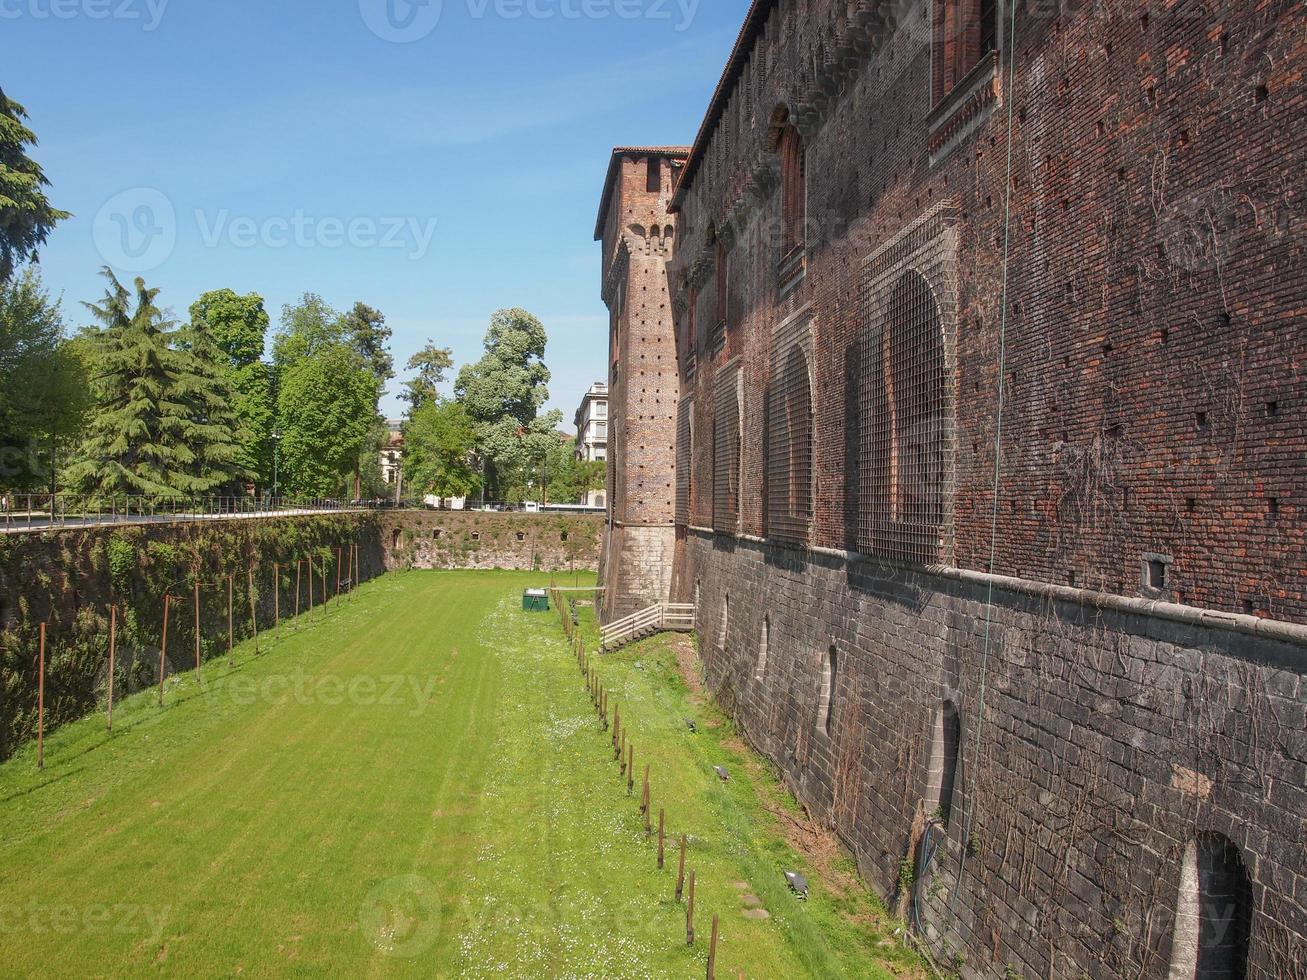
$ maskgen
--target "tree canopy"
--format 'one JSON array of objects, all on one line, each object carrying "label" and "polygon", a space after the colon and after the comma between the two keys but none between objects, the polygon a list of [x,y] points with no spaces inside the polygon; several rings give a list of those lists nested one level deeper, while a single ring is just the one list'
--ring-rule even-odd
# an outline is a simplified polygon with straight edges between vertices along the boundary
[{"label": "tree canopy", "polygon": [[60,305],[50,300],[34,267],[28,267],[22,274],[0,285],[0,486],[16,489],[29,489],[48,484],[54,460],[50,457],[63,444],[76,440],[85,424],[90,404],[89,379],[75,342],[67,338]]},{"label": "tree canopy", "polygon": [[49,184],[40,166],[28,156],[28,148],[37,145],[37,138],[25,123],[28,117],[23,106],[7,97],[0,87],[0,284],[10,279],[19,263],[35,258],[56,223],[70,216],[68,212],[52,207],[44,190]]},{"label": "tree canopy", "polygon": [[476,432],[471,419],[461,404],[451,401],[426,400],[411,414],[405,427],[405,466],[406,478],[415,494],[421,496],[468,497],[480,490],[480,478],[474,463]]}]

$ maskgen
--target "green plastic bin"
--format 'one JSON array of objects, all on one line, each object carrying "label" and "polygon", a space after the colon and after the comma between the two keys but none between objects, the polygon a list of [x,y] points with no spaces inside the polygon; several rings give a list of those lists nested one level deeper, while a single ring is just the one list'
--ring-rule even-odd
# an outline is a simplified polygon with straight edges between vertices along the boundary
[{"label": "green plastic bin", "polygon": [[547,590],[541,589],[527,589],[523,594],[522,607],[524,611],[533,612],[547,612],[550,608],[549,598]]}]

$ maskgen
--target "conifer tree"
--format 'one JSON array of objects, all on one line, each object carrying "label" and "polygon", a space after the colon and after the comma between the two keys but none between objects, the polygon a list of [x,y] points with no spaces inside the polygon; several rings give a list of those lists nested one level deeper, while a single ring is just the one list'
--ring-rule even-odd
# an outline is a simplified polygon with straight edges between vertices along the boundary
[{"label": "conifer tree", "polygon": [[171,346],[173,331],[156,304],[158,290],[147,288],[142,278],[135,281],[135,311],[131,309],[132,296],[107,267],[102,271],[110,286],[100,304],[85,304],[101,326],[92,336],[96,406],[77,462],[68,469],[68,481],[84,492],[165,495],[191,493],[197,484],[193,475],[196,456],[188,444],[194,427],[189,417],[190,404],[175,390],[184,354]]}]

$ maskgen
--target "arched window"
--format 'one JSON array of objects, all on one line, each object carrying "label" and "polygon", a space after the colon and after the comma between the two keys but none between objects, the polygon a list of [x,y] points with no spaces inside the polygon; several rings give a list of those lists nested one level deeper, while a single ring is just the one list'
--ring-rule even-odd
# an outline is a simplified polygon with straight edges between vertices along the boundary
[{"label": "arched window", "polygon": [[937,712],[933,728],[926,796],[927,813],[938,816],[941,823],[947,826],[951,816],[960,753],[961,737],[960,717],[953,702],[945,702]]},{"label": "arched window", "polygon": [[776,538],[801,543],[807,540],[812,513],[813,436],[811,384],[807,358],[801,346],[794,344],[773,376],[769,398],[767,426],[767,447],[768,453],[767,480],[768,534]]},{"label": "arched window", "polygon": [[1225,837],[1215,834],[1204,834],[1189,843],[1184,855],[1173,942],[1171,977],[1177,980],[1245,980],[1251,935],[1252,891],[1249,877],[1237,847]]},{"label": "arched window", "polygon": [[765,616],[763,621],[756,668],[755,679],[760,682],[765,681],[769,653],[770,633],[770,616]]},{"label": "arched window", "polygon": [[721,372],[716,383],[714,414],[714,490],[713,523],[714,530],[725,533],[737,532],[740,512],[742,444],[741,426],[742,406],[742,375],[738,368]]},{"label": "arched window", "polygon": [[793,124],[787,122],[781,132],[778,144],[781,170],[782,225],[784,238],[783,254],[787,255],[791,252],[804,247],[806,240],[806,147],[802,136]]},{"label": "arched window", "polygon": [[724,652],[727,646],[730,611],[730,598],[729,593],[724,596],[722,606],[719,639],[719,648]]},{"label": "arched window", "polygon": [[864,339],[862,380],[865,446],[861,486],[862,548],[900,560],[930,563],[940,560],[949,447],[951,440],[942,318],[931,288],[920,274],[911,270],[899,278],[889,294],[883,322],[870,324]]},{"label": "arched window", "polygon": [[838,668],[838,657],[836,647],[832,644],[824,657],[819,698],[818,731],[829,737],[833,735],[836,721],[835,703]]}]

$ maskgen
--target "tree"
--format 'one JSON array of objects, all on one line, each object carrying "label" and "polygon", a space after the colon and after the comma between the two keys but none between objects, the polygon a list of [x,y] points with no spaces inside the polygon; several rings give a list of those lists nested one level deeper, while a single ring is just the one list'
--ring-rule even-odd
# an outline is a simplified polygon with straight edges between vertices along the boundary
[{"label": "tree", "polygon": [[455,389],[456,395],[477,425],[496,424],[509,417],[525,427],[532,422],[547,399],[550,372],[543,362],[547,341],[545,329],[538,319],[523,309],[507,309],[494,313],[484,343],[485,353],[479,361],[465,366],[459,373]]},{"label": "tree", "polygon": [[407,362],[406,370],[419,372],[416,377],[406,382],[404,397],[410,404],[410,411],[414,411],[424,403],[437,401],[440,396],[439,387],[444,383],[446,375],[453,365],[452,349],[435,347],[434,341],[428,340],[427,344]]},{"label": "tree", "polygon": [[343,489],[350,474],[356,471],[363,446],[374,424],[380,387],[376,377],[354,350],[342,343],[327,343],[316,348],[311,356],[303,357],[290,364],[280,376],[278,399],[279,426],[282,434],[281,452],[285,476],[282,481],[292,492],[325,497]]},{"label": "tree", "polygon": [[275,371],[279,372],[330,345],[341,344],[346,340],[340,314],[332,308],[317,294],[305,293],[297,304],[283,306],[280,327],[273,339],[272,356]]},{"label": "tree", "polygon": [[192,327],[206,331],[223,356],[226,383],[231,392],[232,406],[241,436],[239,444],[241,466],[262,486],[271,485],[273,478],[273,433],[276,418],[272,371],[262,360],[266,336],[270,323],[262,297],[257,294],[240,295],[227,288],[204,293],[190,308]]},{"label": "tree", "polygon": [[462,405],[454,401],[426,400],[413,412],[405,426],[405,469],[406,479],[417,496],[468,497],[480,489],[480,480],[475,464],[476,430],[470,417]]},{"label": "tree", "polygon": [[194,457],[186,469],[190,478],[188,488],[191,493],[208,494],[222,489],[232,494],[240,489],[240,484],[254,477],[253,469],[246,463],[248,435],[243,429],[235,408],[235,400],[229,383],[229,365],[226,353],[219,348],[201,318],[179,331],[177,367],[172,388],[176,398],[185,405],[189,424],[188,436]]},{"label": "tree", "polygon": [[27,268],[21,276],[0,285],[0,487],[11,489],[33,489],[51,482],[58,445],[76,440],[84,426],[90,405],[89,378],[75,343],[67,338],[59,303],[50,300],[34,267]]},{"label": "tree", "polygon": [[158,290],[147,288],[142,278],[135,281],[136,310],[131,309],[132,296],[107,267],[102,271],[109,284],[106,295],[99,305],[85,304],[101,327],[88,338],[97,371],[92,383],[97,404],[77,461],[68,469],[68,481],[83,491],[100,493],[171,494],[192,492],[194,483],[192,474],[197,455],[192,448],[193,427],[189,418],[190,406],[174,389],[186,355],[170,346],[174,333],[156,304]]},{"label": "tree", "polygon": [[463,368],[459,373],[454,392],[477,428],[479,452],[484,462],[486,487],[492,495],[504,496],[510,486],[509,473],[521,469],[544,451],[544,439],[551,438],[562,416],[556,411],[541,419],[537,415],[548,397],[549,371],[543,361],[548,337],[540,321],[522,308],[495,312],[484,342],[485,353],[480,360]]},{"label": "tree", "polygon": [[225,288],[204,293],[190,308],[192,324],[202,323],[216,345],[224,354],[233,368],[244,368],[259,362],[264,355],[266,336],[270,323],[262,297],[255,293],[240,295],[230,289]]},{"label": "tree", "polygon": [[388,346],[393,333],[385,324],[385,318],[382,313],[361,302],[356,302],[351,310],[341,318],[341,328],[347,344],[361,356],[383,388],[394,376],[394,361]]},{"label": "tree", "polygon": [[52,207],[43,190],[50,185],[40,166],[28,157],[26,148],[37,145],[36,135],[25,125],[27,114],[23,106],[7,97],[0,88],[0,284],[11,278],[18,263],[34,258],[57,222],[70,217],[69,213]]}]

